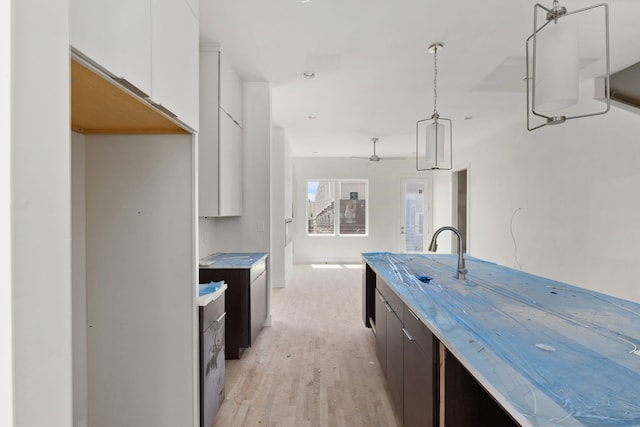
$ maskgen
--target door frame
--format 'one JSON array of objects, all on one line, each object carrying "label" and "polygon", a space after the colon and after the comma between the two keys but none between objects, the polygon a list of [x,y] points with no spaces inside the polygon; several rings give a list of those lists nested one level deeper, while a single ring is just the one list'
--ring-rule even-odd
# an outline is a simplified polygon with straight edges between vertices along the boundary
[{"label": "door frame", "polygon": [[415,182],[420,182],[424,183],[424,187],[427,194],[424,199],[426,211],[424,217],[423,251],[425,252],[433,232],[433,178],[431,174],[427,175],[403,175],[398,176],[396,187],[398,192],[396,197],[397,203],[395,227],[396,229],[396,251],[404,254],[404,248],[403,236],[400,231],[404,223],[404,205],[405,201],[404,196],[404,185],[406,181]]},{"label": "door frame", "polygon": [[[466,210],[466,218],[464,238],[465,240],[465,249],[468,254],[470,247],[470,212],[470,169],[469,165],[464,165],[452,171],[451,180],[451,223],[454,228],[460,229],[458,222],[458,216],[457,214],[459,202],[458,193],[458,183],[459,173],[466,170],[466,196],[465,200]],[[457,239],[455,235],[452,235],[452,240],[451,247],[453,252],[457,247]]]}]

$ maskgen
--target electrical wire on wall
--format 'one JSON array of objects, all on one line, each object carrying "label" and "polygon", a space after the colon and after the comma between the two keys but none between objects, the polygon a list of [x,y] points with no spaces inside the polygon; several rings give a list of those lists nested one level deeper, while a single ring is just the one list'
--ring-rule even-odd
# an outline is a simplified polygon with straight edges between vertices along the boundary
[{"label": "electrical wire on wall", "polygon": [[519,263],[518,258],[518,251],[517,244],[515,236],[513,229],[513,221],[515,216],[517,212],[521,210],[521,208],[517,208],[513,213],[510,220],[510,230],[514,246],[514,258],[515,262],[518,266],[519,269],[522,270],[522,265]]}]

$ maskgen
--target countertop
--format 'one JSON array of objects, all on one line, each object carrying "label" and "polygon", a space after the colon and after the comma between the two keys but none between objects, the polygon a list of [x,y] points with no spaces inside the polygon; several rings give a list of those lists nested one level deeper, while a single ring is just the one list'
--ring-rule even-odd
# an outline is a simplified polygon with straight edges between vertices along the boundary
[{"label": "countertop", "polygon": [[363,258],[396,292],[405,303],[511,415],[523,426],[640,426],[640,304],[530,274],[466,256],[468,273],[465,282],[455,279],[457,255],[366,253]]},{"label": "countertop", "polygon": [[215,253],[202,258],[199,261],[199,268],[220,269],[231,269],[240,268],[244,269],[251,268],[268,257],[268,253],[257,252],[253,253]]}]

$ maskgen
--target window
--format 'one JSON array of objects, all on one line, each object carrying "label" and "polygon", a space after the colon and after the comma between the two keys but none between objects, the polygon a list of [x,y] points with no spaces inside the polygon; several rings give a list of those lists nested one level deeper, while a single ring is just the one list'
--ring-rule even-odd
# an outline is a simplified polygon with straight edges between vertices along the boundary
[{"label": "window", "polygon": [[308,235],[368,235],[367,212],[368,207],[367,202],[368,184],[367,180],[309,180],[307,184],[308,204],[307,202]]}]

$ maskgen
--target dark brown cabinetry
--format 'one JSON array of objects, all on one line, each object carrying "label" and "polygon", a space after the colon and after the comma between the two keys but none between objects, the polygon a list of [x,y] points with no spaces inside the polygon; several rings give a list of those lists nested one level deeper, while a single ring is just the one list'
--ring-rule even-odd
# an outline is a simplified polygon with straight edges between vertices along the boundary
[{"label": "dark brown cabinetry", "polygon": [[387,329],[386,317],[387,313],[386,305],[386,301],[379,289],[375,289],[375,323],[371,325],[374,330],[376,342],[376,354],[379,364],[384,375],[387,376]]},{"label": "dark brown cabinetry", "polygon": [[[366,263],[363,281],[363,296],[368,300],[363,302],[365,324],[373,329],[376,342],[376,354],[387,383],[396,412],[405,427],[435,427],[443,424],[449,427],[483,426],[512,427],[519,426],[450,352],[449,353],[427,326],[402,300],[399,295]],[[442,385],[444,396],[440,391]]]},{"label": "dark brown cabinetry", "polygon": [[409,308],[405,306],[404,317],[404,339],[403,343],[404,361],[404,427],[432,427],[437,426],[437,409],[436,404],[438,400],[438,341],[426,327]]},{"label": "dark brown cabinetry", "polygon": [[481,426],[508,427],[515,427],[519,426],[475,379],[468,371],[448,350],[445,357],[445,386],[445,418],[447,427]]},{"label": "dark brown cabinetry", "polygon": [[404,382],[403,327],[404,305],[399,298],[379,276],[376,280],[376,288],[384,298],[385,302],[385,317],[377,321],[380,323],[384,320],[386,324],[386,377],[390,392],[393,402],[400,419],[403,419],[404,391],[403,380]]},{"label": "dark brown cabinetry", "polygon": [[267,259],[265,258],[252,265],[227,268],[199,268],[199,283],[205,283],[224,280],[228,287],[226,292],[225,307],[227,313],[225,330],[226,340],[226,359],[236,359],[240,358],[245,349],[250,347],[255,341],[267,318],[267,295],[268,291],[267,274]]}]

